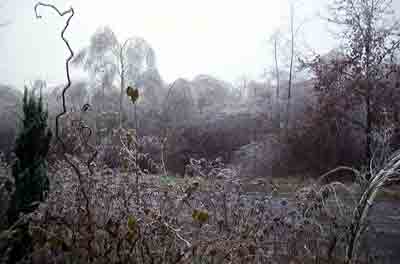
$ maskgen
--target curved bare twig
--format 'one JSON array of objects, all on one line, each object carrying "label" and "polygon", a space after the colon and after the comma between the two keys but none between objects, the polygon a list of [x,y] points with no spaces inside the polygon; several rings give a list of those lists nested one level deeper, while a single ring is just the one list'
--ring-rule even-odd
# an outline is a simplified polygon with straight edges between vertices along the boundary
[{"label": "curved bare twig", "polygon": [[39,6],[49,7],[55,11],[61,16],[69,15],[69,16],[63,29],[61,32],[61,37],[68,49],[70,53],[69,57],[66,59],[65,64],[67,80],[67,83],[62,92],[62,112],[56,116],[56,139],[61,145],[63,149],[63,153],[62,154],[66,162],[71,166],[78,177],[78,179],[82,188],[81,192],[86,202],[86,211],[88,219],[92,218],[89,208],[90,200],[86,193],[83,189],[83,179],[82,174],[78,167],[68,158],[65,152],[66,148],[65,142],[62,139],[59,134],[59,119],[67,113],[66,103],[66,99],[65,95],[67,91],[71,86],[71,82],[69,64],[73,57],[74,57],[74,53],[68,41],[64,35],[69,25],[71,20],[74,15],[74,10],[71,6],[67,11],[61,12],[55,5],[38,2],[34,7],[36,18],[40,19],[42,16],[38,14],[38,10]]},{"label": "curved bare twig", "polygon": [[329,176],[339,171],[348,171],[354,174],[356,178],[362,176],[360,172],[357,170],[351,167],[345,166],[340,166],[325,173],[319,177],[317,182],[320,184],[322,184],[328,177]]},{"label": "curved bare twig", "polygon": [[[62,97],[62,105],[63,111],[56,116],[56,138],[61,145],[65,153],[66,146],[59,134],[59,121],[62,116],[66,114],[67,111],[66,106],[66,100],[65,95],[67,91],[71,86],[71,82],[69,66],[70,61],[74,58],[74,53],[68,41],[64,36],[66,31],[67,30],[71,20],[74,15],[74,10],[71,6],[67,11],[61,12],[55,5],[39,2],[34,7],[36,18],[42,18],[42,16],[38,14],[38,7],[40,6],[49,7],[56,11],[60,16],[64,16],[70,14],[63,29],[61,32],[61,37],[70,52],[70,56],[66,59],[66,63],[65,63],[67,79],[67,85],[63,89],[61,99]],[[93,150],[95,151],[86,163],[86,164],[91,174],[93,174],[93,171],[90,165],[97,155],[97,150]],[[81,177],[78,168],[67,159],[67,161],[73,168],[78,175],[78,177]],[[85,104],[81,110],[86,111],[91,105]],[[93,131],[88,127],[84,128],[89,130],[89,138]],[[95,149],[94,147],[89,145],[87,141],[87,144],[90,148]]]},{"label": "curved bare twig", "polygon": [[67,29],[74,14],[74,10],[72,7],[66,11],[62,12],[55,6],[51,4],[41,3],[43,2],[38,2],[34,7],[36,18],[40,19],[42,16],[38,14],[38,7],[41,6],[49,7],[56,11],[60,16],[63,16],[67,14],[70,14],[62,31],[61,32],[61,37],[62,39],[65,43],[70,53],[70,55],[66,60],[66,66],[67,84],[64,88],[62,92],[62,103],[63,111],[56,116],[56,137],[63,147],[63,149],[65,149],[65,145],[64,141],[60,138],[59,133],[59,120],[62,116],[66,114],[67,110],[66,109],[66,100],[65,95],[66,91],[70,88],[71,84],[69,65],[69,63],[72,59],[74,55],[74,53],[68,41],[65,37],[64,35]]}]

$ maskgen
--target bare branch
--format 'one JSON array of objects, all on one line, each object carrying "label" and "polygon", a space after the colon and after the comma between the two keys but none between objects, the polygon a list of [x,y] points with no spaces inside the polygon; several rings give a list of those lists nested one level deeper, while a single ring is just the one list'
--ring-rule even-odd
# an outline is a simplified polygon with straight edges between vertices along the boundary
[{"label": "bare branch", "polygon": [[341,166],[331,170],[324,174],[319,177],[318,181],[320,184],[325,181],[326,178],[331,175],[339,171],[348,171],[353,173],[354,175],[359,176],[361,175],[359,171],[351,167],[343,166]]},{"label": "bare branch", "polygon": [[74,11],[72,7],[69,9],[63,12],[61,12],[58,8],[51,4],[41,3],[43,2],[38,2],[35,6],[34,8],[36,16],[37,19],[42,18],[42,16],[38,14],[38,7],[40,6],[49,7],[56,11],[60,16],[65,16],[63,15],[69,14],[69,16],[63,29],[61,32],[61,37],[62,39],[65,43],[70,53],[70,55],[66,60],[66,71],[67,79],[68,83],[67,84],[64,88],[62,92],[62,103],[63,111],[59,114],[56,117],[56,137],[59,142],[63,145],[65,150],[65,144],[59,135],[59,120],[62,116],[66,114],[67,110],[66,109],[66,101],[65,94],[71,85],[70,72],[69,67],[69,63],[72,59],[74,55],[74,53],[68,41],[65,37],[64,35],[67,29],[74,14]]},{"label": "bare branch", "polygon": [[[74,14],[74,10],[71,6],[67,11],[61,12],[55,5],[43,3],[38,1],[34,8],[37,19],[42,18],[42,16],[38,14],[38,10],[39,6],[49,7],[55,11],[61,16],[69,15],[67,19],[66,23],[61,33],[61,38],[66,45],[70,53],[69,57],[65,60],[65,66],[67,79],[67,83],[62,92],[62,105],[63,111],[56,116],[56,139],[61,145],[63,149],[63,153],[62,154],[67,163],[71,166],[76,174],[81,185],[81,192],[86,202],[86,212],[89,219],[91,218],[91,214],[89,208],[89,198],[85,191],[84,191],[82,174],[77,165],[72,162],[67,156],[65,152],[66,148],[65,142],[61,138],[59,134],[59,119],[67,113],[66,104],[66,99],[65,95],[67,91],[71,86],[70,70],[69,65],[70,62],[74,56],[74,53],[68,41],[64,36],[67,29]],[[90,158],[88,162],[91,162],[92,158]]]}]

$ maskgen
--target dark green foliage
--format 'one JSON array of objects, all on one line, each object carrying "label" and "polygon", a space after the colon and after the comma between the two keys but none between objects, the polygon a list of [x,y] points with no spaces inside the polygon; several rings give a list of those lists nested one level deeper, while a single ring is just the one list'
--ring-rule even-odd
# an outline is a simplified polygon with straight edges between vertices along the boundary
[{"label": "dark green foliage", "polygon": [[20,213],[27,213],[32,212],[35,208],[35,203],[45,200],[45,195],[49,189],[49,181],[47,175],[47,166],[45,158],[48,152],[52,133],[47,127],[48,112],[43,107],[42,96],[36,97],[33,90],[28,94],[28,90],[25,86],[23,101],[23,115],[22,126],[17,136],[15,149],[16,159],[12,169],[12,173],[15,183],[15,191],[12,198],[11,208],[8,215],[10,224],[16,221]]}]

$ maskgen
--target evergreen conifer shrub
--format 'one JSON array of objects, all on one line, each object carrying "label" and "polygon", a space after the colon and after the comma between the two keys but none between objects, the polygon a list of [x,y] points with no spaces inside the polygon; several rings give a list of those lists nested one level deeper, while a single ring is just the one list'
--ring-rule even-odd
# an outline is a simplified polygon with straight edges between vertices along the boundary
[{"label": "evergreen conifer shrub", "polygon": [[27,87],[25,87],[23,99],[23,112],[22,125],[19,130],[16,141],[15,148],[16,159],[12,168],[12,175],[14,179],[15,187],[15,191],[13,195],[11,205],[8,216],[10,225],[16,221],[20,213],[30,213],[35,209],[37,202],[43,201],[49,189],[49,180],[47,174],[47,169],[46,156],[48,152],[52,133],[47,127],[48,111],[43,108],[43,102],[41,92],[39,97],[35,96],[35,91],[34,89],[29,92]]}]

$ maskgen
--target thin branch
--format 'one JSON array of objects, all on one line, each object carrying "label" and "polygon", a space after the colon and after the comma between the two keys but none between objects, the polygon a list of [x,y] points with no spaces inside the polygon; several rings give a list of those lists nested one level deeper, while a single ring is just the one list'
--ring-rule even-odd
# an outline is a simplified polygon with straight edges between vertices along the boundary
[{"label": "thin branch", "polygon": [[67,79],[67,83],[62,92],[62,105],[63,111],[56,116],[56,139],[61,145],[63,149],[63,153],[62,154],[67,163],[71,166],[78,177],[81,187],[81,192],[84,197],[86,204],[87,217],[90,219],[91,217],[89,206],[90,202],[89,198],[84,190],[82,174],[79,169],[67,156],[65,152],[66,148],[65,142],[62,139],[59,134],[59,119],[67,113],[66,103],[66,99],[65,95],[67,91],[71,86],[71,82],[69,64],[73,57],[74,57],[74,53],[68,41],[64,35],[69,25],[71,20],[74,15],[74,10],[71,6],[67,11],[61,12],[55,5],[38,2],[34,7],[36,18],[40,19],[42,16],[38,14],[38,10],[39,6],[49,7],[55,11],[61,16],[69,15],[67,19],[66,23],[61,33],[61,38],[64,42],[68,49],[70,53],[69,57],[65,60],[65,66]]},{"label": "thin branch", "polygon": [[74,55],[74,53],[68,41],[65,37],[64,35],[67,29],[74,14],[74,11],[72,7],[69,9],[63,12],[61,12],[58,8],[51,4],[41,3],[43,2],[38,2],[35,6],[34,8],[36,16],[39,20],[42,16],[38,14],[38,7],[40,6],[49,7],[56,11],[60,16],[65,16],[63,15],[69,14],[69,16],[63,29],[61,32],[61,37],[64,42],[66,45],[70,53],[70,55],[66,60],[65,66],[66,68],[67,81],[68,81],[62,92],[62,103],[63,111],[56,116],[56,136],[57,140],[61,143],[64,149],[65,149],[65,145],[64,141],[60,138],[59,133],[59,120],[62,116],[66,114],[67,111],[66,106],[66,100],[65,95],[66,91],[70,88],[71,84],[69,65],[69,63],[72,59]]},{"label": "thin branch", "polygon": [[353,173],[354,175],[359,176],[360,176],[360,172],[357,170],[351,167],[344,166],[340,166],[327,172],[319,177],[318,182],[319,184],[323,183],[326,178],[331,175],[339,171],[348,171]]}]

